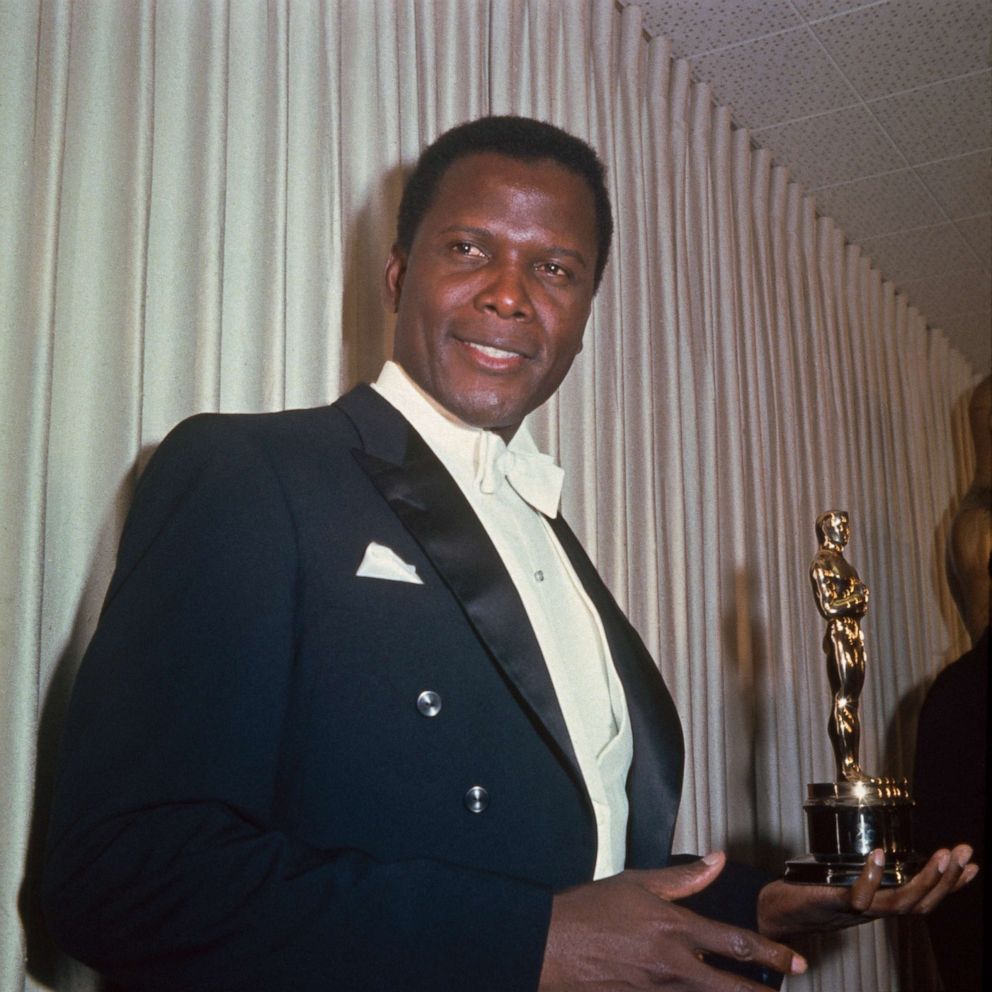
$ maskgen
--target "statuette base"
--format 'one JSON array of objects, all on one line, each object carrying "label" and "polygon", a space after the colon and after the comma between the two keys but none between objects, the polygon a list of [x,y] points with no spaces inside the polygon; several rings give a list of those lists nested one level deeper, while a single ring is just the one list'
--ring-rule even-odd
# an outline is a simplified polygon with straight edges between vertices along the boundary
[{"label": "statuette base", "polygon": [[[858,879],[864,867],[866,860],[829,862],[821,861],[811,854],[786,862],[785,879],[791,883],[802,884],[830,885],[844,887],[849,887]],[[887,856],[880,888],[889,888],[899,886],[910,880],[922,867],[921,860],[914,857],[906,861],[891,859]]]},{"label": "statuette base", "polygon": [[788,861],[785,874],[786,881],[804,884],[822,884],[849,886],[858,878],[871,852],[880,848],[887,854],[881,887],[894,887],[902,884],[918,872],[925,860],[912,851],[911,830],[911,812],[913,803],[904,780],[872,778],[857,782],[815,783],[808,785],[807,800],[804,804],[810,848],[814,853]]}]

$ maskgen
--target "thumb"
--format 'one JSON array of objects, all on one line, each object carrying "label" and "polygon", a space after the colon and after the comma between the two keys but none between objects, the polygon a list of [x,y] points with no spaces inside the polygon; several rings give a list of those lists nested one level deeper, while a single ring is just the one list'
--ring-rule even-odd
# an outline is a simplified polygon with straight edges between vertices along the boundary
[{"label": "thumb", "polygon": [[724,868],[727,859],[723,852],[712,852],[698,860],[687,864],[647,871],[640,873],[639,882],[655,896],[670,901],[684,898],[703,890],[714,881]]}]

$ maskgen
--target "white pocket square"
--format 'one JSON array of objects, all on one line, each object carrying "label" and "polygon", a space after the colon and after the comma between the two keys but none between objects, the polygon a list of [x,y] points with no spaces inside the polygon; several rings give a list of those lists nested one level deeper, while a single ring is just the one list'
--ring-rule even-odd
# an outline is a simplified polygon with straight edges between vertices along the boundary
[{"label": "white pocket square", "polygon": [[368,546],[356,573],[356,577],[364,577],[404,582],[415,584],[423,584],[422,579],[417,575],[416,567],[403,561],[397,554],[388,547],[372,541]]}]

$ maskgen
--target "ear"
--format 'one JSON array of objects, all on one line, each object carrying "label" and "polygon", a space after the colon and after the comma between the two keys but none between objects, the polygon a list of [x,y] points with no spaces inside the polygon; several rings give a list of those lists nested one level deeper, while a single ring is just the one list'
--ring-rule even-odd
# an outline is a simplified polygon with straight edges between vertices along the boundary
[{"label": "ear", "polygon": [[394,243],[390,250],[384,273],[384,302],[386,306],[391,308],[394,313],[398,312],[402,287],[408,260],[407,252],[398,244]]},{"label": "ear", "polygon": [[588,331],[588,325],[591,315],[591,303],[586,313],[578,346],[576,350],[575,357],[584,350],[585,338]]}]

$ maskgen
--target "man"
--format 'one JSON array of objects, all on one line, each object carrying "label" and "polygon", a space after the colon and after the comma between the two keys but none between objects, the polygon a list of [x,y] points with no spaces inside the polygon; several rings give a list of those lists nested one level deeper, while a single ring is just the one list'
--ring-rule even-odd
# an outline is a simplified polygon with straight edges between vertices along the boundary
[{"label": "man", "polygon": [[862,772],[859,761],[860,726],[859,701],[865,678],[865,654],[863,633],[859,624],[868,609],[869,591],[855,569],[843,558],[843,550],[851,537],[848,514],[838,511],[828,511],[817,518],[815,528],[820,547],[811,564],[810,577],[818,609],[828,624],[823,646],[830,662],[830,681],[835,693],[829,728],[836,758],[838,781],[866,781],[870,778]]},{"label": "man", "polygon": [[770,973],[804,969],[802,960],[771,938],[936,901],[967,880],[967,849],[946,852],[896,895],[876,892],[880,871],[873,862],[849,893],[756,882],[741,870],[725,883],[722,854],[667,868],[682,775],[682,738],[672,701],[652,662],[557,511],[560,472],[535,451],[521,421],[556,390],[575,357],[608,253],[612,224],[600,164],[589,147],[547,124],[494,117],[453,129],[424,152],[406,189],[386,273],[387,297],[397,314],[395,357],[373,388],[361,386],[328,408],[260,416],[205,416],[186,421],[163,442],[139,484],[100,624],[79,675],[68,719],[53,815],[45,896],[51,925],[66,948],[126,986],[148,989],[546,990],[673,987],[734,990],[766,987],[725,970],[728,958]]},{"label": "man", "polygon": [[[985,865],[987,718],[989,706],[988,675],[990,656],[989,608],[992,597],[992,377],[988,376],[976,386],[969,401],[968,413],[975,453],[974,476],[953,518],[948,541],[948,569],[955,601],[973,647],[939,673],[925,696],[918,721],[914,770],[914,839],[918,846],[942,844],[948,835],[971,842],[974,862]],[[988,880],[987,874],[959,897],[944,903],[925,920],[944,988],[961,992],[975,992],[986,987],[983,977],[985,951],[984,910]]]}]

